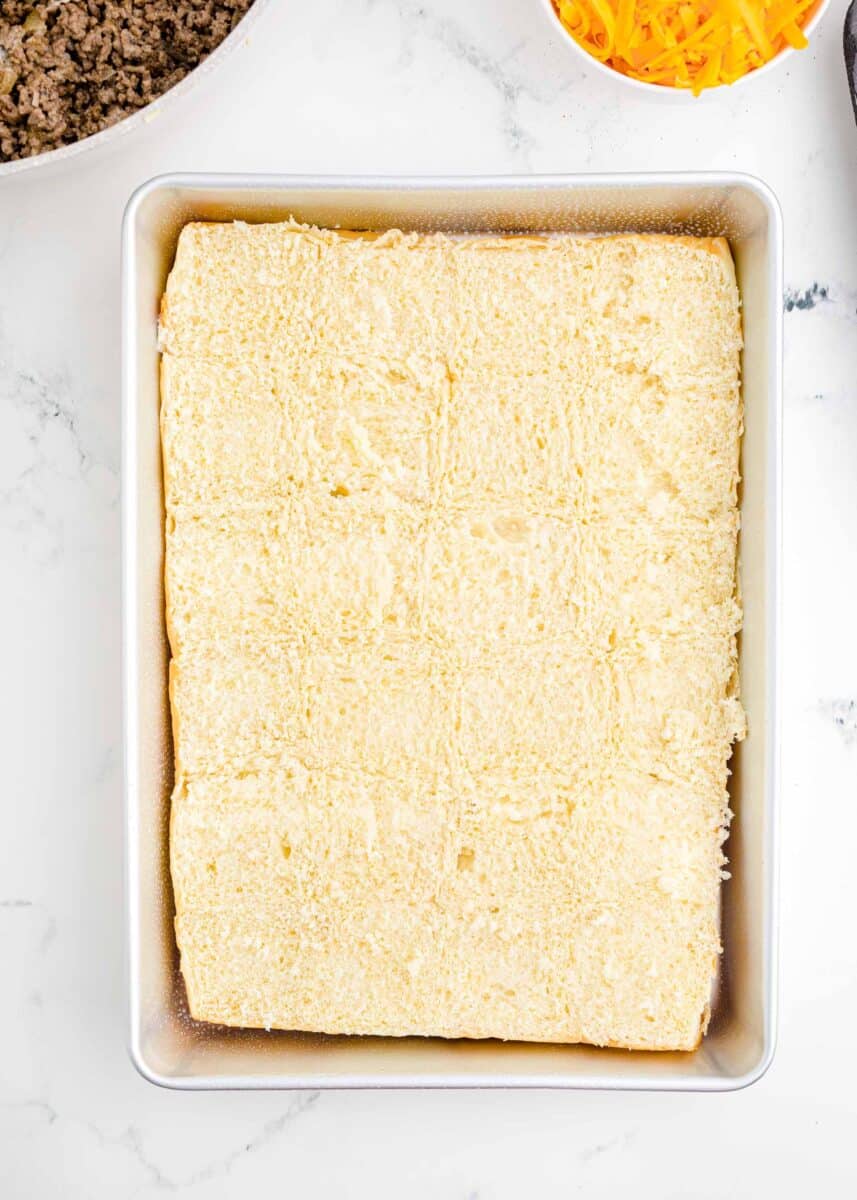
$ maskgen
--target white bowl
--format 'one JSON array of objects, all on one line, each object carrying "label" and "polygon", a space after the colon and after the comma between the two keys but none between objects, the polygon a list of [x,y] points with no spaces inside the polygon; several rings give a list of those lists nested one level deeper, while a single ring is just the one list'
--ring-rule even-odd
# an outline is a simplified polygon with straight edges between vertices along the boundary
[{"label": "white bowl", "polygon": [[[691,90],[642,81],[630,77],[601,62],[580,46],[562,22],[552,0],[539,0],[554,28],[558,29],[566,45],[595,71],[641,93],[670,100],[693,101],[702,98],[694,96]],[[701,96],[720,93],[739,87],[767,74],[785,61],[792,55],[799,52],[790,47],[785,47],[767,63],[743,76],[730,85],[721,85],[703,90]],[[805,35],[809,38],[830,6],[831,0],[819,0],[809,19],[802,28]]]},{"label": "white bowl", "polygon": [[190,91],[194,84],[230,54],[249,44],[248,35],[272,0],[254,0],[253,4],[229,35],[177,84],[142,108],[103,130],[70,144],[36,155],[0,163],[0,181],[14,174],[48,165],[60,164],[88,150],[119,139],[155,119],[163,109]]}]

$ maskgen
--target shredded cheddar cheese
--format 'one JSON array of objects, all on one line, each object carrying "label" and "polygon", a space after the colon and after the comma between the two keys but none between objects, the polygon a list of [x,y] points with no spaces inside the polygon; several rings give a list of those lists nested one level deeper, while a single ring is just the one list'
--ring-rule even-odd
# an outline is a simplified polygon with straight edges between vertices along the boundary
[{"label": "shredded cheddar cheese", "polygon": [[576,42],[596,59],[619,72],[639,81],[691,90],[696,96],[707,87],[732,83],[771,60],[786,47],[805,48],[807,40],[802,27],[816,9],[820,0],[553,0],[560,20]]}]

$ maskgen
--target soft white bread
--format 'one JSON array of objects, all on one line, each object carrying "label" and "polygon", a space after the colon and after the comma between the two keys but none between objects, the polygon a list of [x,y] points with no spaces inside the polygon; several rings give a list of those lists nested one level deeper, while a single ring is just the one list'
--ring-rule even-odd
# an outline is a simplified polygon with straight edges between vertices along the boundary
[{"label": "soft white bread", "polygon": [[456,239],[402,234],[363,236],[285,225],[189,225],[183,232],[163,304],[162,428],[167,506],[167,619],[173,653],[170,686],[177,758],[170,844],[182,969],[195,1018],[234,1025],[337,1032],[515,1038],[661,1049],[693,1049],[704,1030],[719,944],[718,897],[727,822],[728,756],[744,725],[737,693],[737,484],[741,425],[739,301],[729,249],[722,241],[668,237]]}]

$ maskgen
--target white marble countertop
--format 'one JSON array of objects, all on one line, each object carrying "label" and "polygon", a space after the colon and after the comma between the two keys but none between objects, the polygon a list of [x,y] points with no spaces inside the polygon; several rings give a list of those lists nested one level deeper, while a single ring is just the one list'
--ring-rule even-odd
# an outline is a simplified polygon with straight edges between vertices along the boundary
[{"label": "white marble countertop", "polygon": [[[811,49],[768,78],[689,106],[640,99],[586,71],[550,33],[536,0],[278,0],[247,45],[159,118],[114,146],[83,156],[55,175],[25,174],[0,184],[0,524],[3,766],[0,854],[0,1195],[11,1200],[147,1197],[173,1192],[204,1200],[241,1195],[482,1198],[533,1196],[749,1197],[857,1194],[855,1154],[857,957],[853,927],[857,904],[857,223],[857,133],[846,92],[840,45],[844,0],[835,0]],[[781,1026],[778,1052],[768,1076],[745,1092],[712,1096],[560,1093],[176,1094],[155,1089],[136,1075],[126,1055],[123,965],[119,542],[119,222],[130,190],[154,173],[175,169],[334,173],[513,173],[690,168],[738,169],[762,176],[782,200],[786,223],[785,604]]]}]

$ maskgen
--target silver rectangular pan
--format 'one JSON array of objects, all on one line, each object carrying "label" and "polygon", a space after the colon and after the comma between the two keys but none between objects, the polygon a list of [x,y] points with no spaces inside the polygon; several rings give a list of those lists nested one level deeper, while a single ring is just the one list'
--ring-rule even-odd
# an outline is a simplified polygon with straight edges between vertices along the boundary
[{"label": "silver rectangular pan", "polygon": [[[776,1016],[775,835],[779,771],[778,676],[782,306],[782,228],[777,201],[763,184],[745,175],[679,174],[470,178],[338,178],[165,175],[142,186],[129,201],[123,228],[123,516],[124,766],[127,829],[127,899],[131,1058],[142,1074],[155,1083],[180,1088],[456,1087],[461,1086],[725,1090],[743,1087],[763,1075],[773,1055]],[[745,338],[743,377],[746,423],[743,451],[741,574],[746,620],[740,642],[741,684],[751,732],[734,757],[730,796],[736,816],[727,848],[733,876],[723,889],[723,952],[709,1033],[695,1053],[628,1052],[581,1047],[424,1039],[354,1038],[225,1029],[192,1021],[186,1011],[174,938],[167,835],[172,756],[167,690],[168,649],[163,616],[163,500],[158,417],[157,311],[181,227],[190,220],[272,221],[290,217],[342,228],[472,232],[621,231],[722,235],[731,241],[742,295]]]}]

